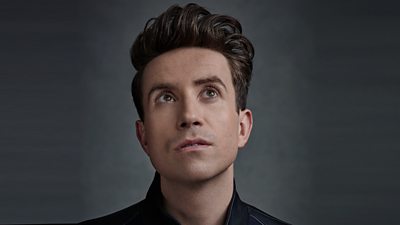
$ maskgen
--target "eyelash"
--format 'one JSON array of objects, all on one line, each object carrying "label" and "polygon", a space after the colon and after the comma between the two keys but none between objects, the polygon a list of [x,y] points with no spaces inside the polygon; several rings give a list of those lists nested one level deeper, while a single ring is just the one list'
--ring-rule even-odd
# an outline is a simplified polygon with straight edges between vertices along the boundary
[{"label": "eyelash", "polygon": [[[208,85],[202,90],[201,94],[205,94],[206,92],[211,91],[215,92],[215,96],[209,97],[211,96],[207,96],[207,98],[211,98],[212,99],[218,97],[220,95],[220,91],[219,90],[216,86],[212,85]],[[163,101],[166,102],[171,102],[176,101],[176,99],[174,95],[171,92],[167,91],[163,91],[156,97],[155,102],[161,102],[161,98],[165,96],[168,96],[172,98],[174,100],[170,101]]]},{"label": "eyelash", "polygon": [[214,98],[220,95],[219,89],[216,87],[212,85],[207,85],[209,86],[206,86],[202,93],[204,93],[208,91],[212,91],[216,93],[216,96],[210,98]]},{"label": "eyelash", "polygon": [[175,97],[174,96],[171,92],[165,91],[162,92],[156,97],[155,102],[161,102],[161,98],[165,96],[168,96],[172,98],[174,100],[170,101],[163,101],[165,102],[169,102],[176,101]]}]

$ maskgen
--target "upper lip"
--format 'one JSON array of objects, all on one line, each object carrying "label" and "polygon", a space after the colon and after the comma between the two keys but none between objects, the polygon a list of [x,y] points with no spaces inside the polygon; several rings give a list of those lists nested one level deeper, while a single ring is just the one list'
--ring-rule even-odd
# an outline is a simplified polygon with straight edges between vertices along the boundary
[{"label": "upper lip", "polygon": [[211,145],[211,143],[206,140],[205,140],[201,138],[198,138],[194,139],[187,139],[182,142],[178,145],[178,149],[181,149],[187,146],[196,144],[199,145]]}]

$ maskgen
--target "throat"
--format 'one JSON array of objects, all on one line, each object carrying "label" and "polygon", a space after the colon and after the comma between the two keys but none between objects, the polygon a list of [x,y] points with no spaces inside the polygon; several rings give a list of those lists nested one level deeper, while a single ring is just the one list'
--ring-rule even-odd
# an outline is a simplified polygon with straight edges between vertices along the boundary
[{"label": "throat", "polygon": [[225,221],[228,210],[233,194],[234,189],[233,178],[233,171],[227,171],[227,173],[204,182],[205,183],[187,184],[188,183],[183,184],[178,182],[169,180],[161,176],[161,189],[164,199],[164,206],[167,212],[174,218],[182,224],[189,225],[223,225]]}]

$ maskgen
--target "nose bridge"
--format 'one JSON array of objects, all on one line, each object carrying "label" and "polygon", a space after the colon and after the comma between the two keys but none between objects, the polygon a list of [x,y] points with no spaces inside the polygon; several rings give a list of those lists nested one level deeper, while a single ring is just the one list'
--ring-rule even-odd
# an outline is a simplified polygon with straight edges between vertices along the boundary
[{"label": "nose bridge", "polygon": [[200,113],[200,108],[199,110],[197,99],[193,96],[189,94],[185,95],[181,100],[180,115],[180,117],[178,121],[178,125],[180,128],[185,127],[189,127],[195,125],[200,125],[200,117],[199,119]]}]

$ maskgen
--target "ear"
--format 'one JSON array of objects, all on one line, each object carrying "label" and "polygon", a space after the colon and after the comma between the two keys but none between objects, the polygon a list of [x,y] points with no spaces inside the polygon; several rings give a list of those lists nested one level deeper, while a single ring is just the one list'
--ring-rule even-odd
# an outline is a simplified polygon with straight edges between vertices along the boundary
[{"label": "ear", "polygon": [[240,148],[244,147],[247,142],[250,135],[252,129],[253,121],[252,112],[248,109],[243,109],[245,110],[240,110],[239,115],[239,127],[238,132],[239,130],[238,143],[238,147]]},{"label": "ear", "polygon": [[136,134],[137,138],[141,145],[143,149],[146,153],[148,156],[147,144],[145,132],[145,129],[143,121],[139,120],[137,120],[135,124],[136,130]]}]

